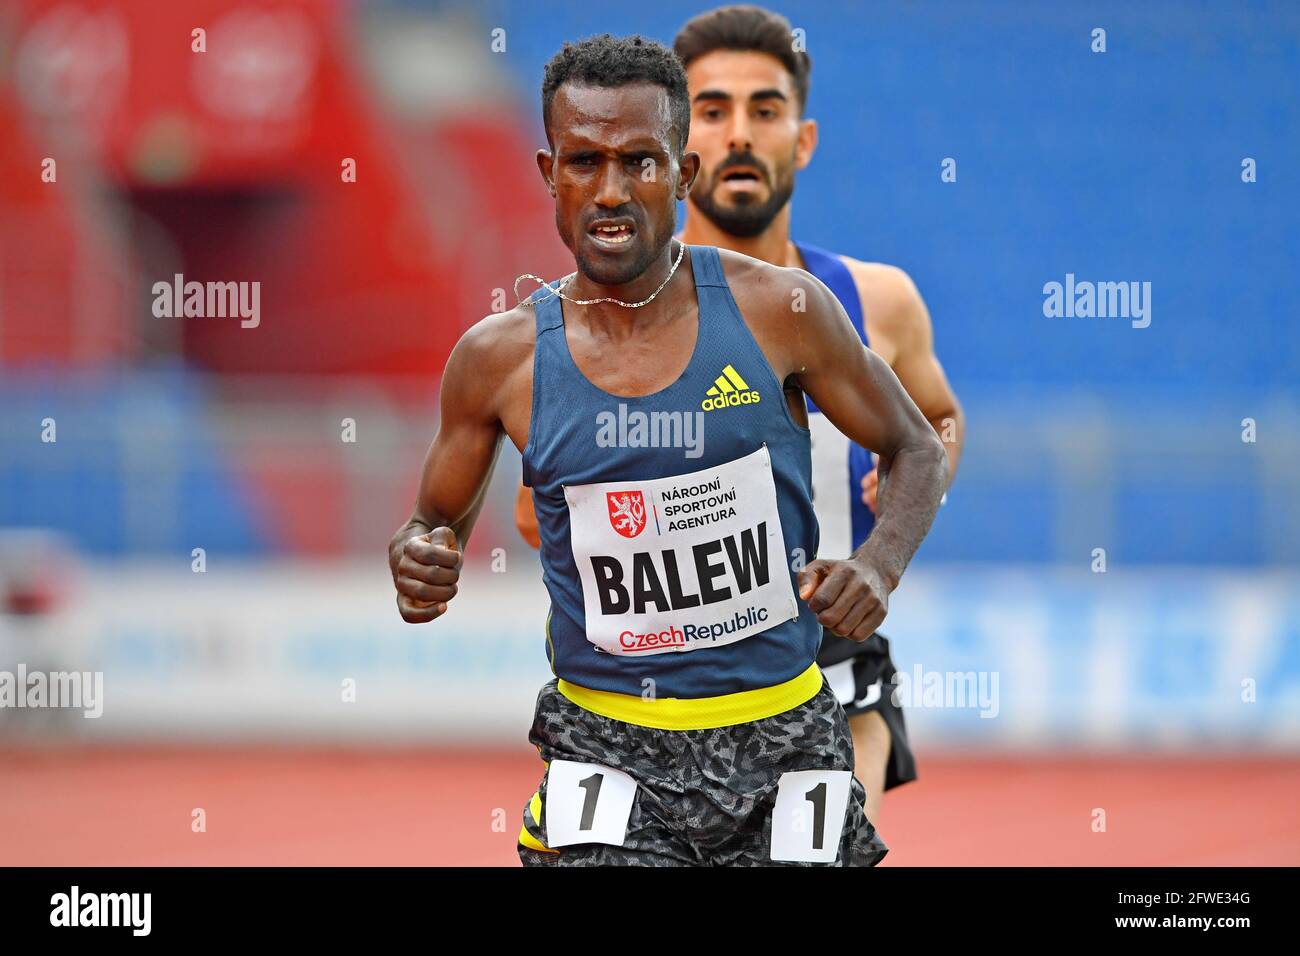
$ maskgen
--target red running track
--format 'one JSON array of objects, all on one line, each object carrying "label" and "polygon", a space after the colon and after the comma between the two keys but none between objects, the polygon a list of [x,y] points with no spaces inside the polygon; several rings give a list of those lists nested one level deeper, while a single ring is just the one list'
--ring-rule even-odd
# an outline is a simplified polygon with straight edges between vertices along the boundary
[{"label": "red running track", "polygon": [[[0,749],[0,865],[518,865],[514,847],[522,810],[544,767],[532,751],[202,749],[134,748]],[[1229,759],[944,757],[926,754],[920,780],[886,796],[881,831],[893,850],[884,865],[1300,865],[1300,759],[1262,758]],[[195,807],[206,811],[206,833],[190,829]],[[1105,832],[1093,832],[1095,808],[1105,810]]]}]

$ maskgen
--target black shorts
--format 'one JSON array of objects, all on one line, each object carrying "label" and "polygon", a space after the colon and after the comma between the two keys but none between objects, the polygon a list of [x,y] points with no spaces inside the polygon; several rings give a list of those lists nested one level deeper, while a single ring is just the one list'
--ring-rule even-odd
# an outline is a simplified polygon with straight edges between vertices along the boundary
[{"label": "black shorts", "polygon": [[909,743],[903,712],[893,693],[896,672],[887,638],[878,632],[861,643],[856,643],[825,630],[817,661],[842,706],[850,717],[877,711],[885,721],[891,735],[891,752],[886,768],[885,791],[917,778],[915,758]]},{"label": "black shorts", "polygon": [[[519,854],[525,866],[661,866],[876,865],[888,850],[864,814],[864,787],[853,775],[852,741],[845,716],[826,682],[810,700],[775,716],[717,728],[680,731],[649,728],[592,713],[563,696],[553,679],[540,690],[531,739],[548,765],[537,793],[524,808]],[[579,842],[584,830],[597,829],[602,798],[614,803],[619,781],[587,773],[612,770],[622,779],[623,801],[617,815],[621,843]],[[822,859],[794,858],[779,847],[797,838],[816,848]],[[567,845],[552,847],[551,834],[567,811]],[[787,821],[774,836],[777,820]]]}]

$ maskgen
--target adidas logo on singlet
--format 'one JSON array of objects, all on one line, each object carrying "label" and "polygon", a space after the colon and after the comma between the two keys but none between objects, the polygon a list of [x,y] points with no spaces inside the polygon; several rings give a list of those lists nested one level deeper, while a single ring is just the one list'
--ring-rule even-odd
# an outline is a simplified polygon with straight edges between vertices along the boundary
[{"label": "adidas logo on singlet", "polygon": [[717,378],[713,387],[709,389],[700,406],[706,411],[719,410],[734,406],[759,403],[760,399],[759,392],[750,388],[743,378],[730,363]]}]

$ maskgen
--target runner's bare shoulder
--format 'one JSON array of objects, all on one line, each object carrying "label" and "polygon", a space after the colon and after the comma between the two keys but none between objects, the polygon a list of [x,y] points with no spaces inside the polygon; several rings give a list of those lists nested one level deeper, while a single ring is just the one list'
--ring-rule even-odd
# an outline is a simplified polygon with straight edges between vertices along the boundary
[{"label": "runner's bare shoulder", "polygon": [[[792,357],[799,351],[799,342],[814,327],[838,321],[834,296],[820,280],[803,269],[780,267],[733,251],[719,249],[723,270],[740,312],[776,371],[782,363],[775,361],[777,353]],[[786,372],[798,371],[793,365],[788,365]]]},{"label": "runner's bare shoulder", "polygon": [[870,327],[867,331],[870,338],[877,339],[884,337],[892,342],[898,342],[914,336],[918,325],[928,325],[928,312],[916,285],[908,273],[900,267],[886,263],[861,261],[848,256],[840,256],[841,260],[849,270],[863,306],[863,312]]},{"label": "runner's bare shoulder", "polygon": [[500,408],[502,399],[508,400],[519,393],[529,394],[531,390],[533,357],[536,335],[536,322],[534,308],[525,302],[512,309],[484,317],[464,332],[449,357],[444,377],[444,390],[448,385],[466,391],[487,408]]}]

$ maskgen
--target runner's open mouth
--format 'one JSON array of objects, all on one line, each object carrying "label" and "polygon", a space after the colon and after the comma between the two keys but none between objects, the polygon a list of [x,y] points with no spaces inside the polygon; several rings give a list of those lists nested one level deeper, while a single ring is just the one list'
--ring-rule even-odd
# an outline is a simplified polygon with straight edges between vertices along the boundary
[{"label": "runner's open mouth", "polygon": [[589,227],[588,234],[605,243],[623,243],[629,241],[635,234],[635,227],[630,220],[598,220]]}]

